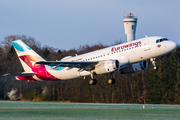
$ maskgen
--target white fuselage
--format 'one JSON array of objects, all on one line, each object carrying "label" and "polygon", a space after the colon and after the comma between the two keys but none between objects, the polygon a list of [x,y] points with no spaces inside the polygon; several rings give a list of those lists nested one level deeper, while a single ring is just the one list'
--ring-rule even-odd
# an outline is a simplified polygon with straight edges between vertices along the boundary
[{"label": "white fuselage", "polygon": [[[140,62],[151,58],[156,58],[164,55],[174,50],[177,46],[177,45],[175,42],[171,41],[164,41],[156,43],[156,42],[158,39],[162,39],[164,37],[146,37],[148,38],[144,38],[125,43],[113,46],[99,50],[76,56],[67,58],[68,59],[64,59],[61,61],[99,61],[114,60],[118,60],[120,64],[119,69],[123,68],[124,65]],[[84,71],[86,70],[80,72],[78,68],[74,68],[70,69],[66,67],[64,68],[61,67],[59,70],[52,69],[52,68],[46,65],[46,68],[49,73],[58,78],[62,80],[72,79],[77,78],[82,76],[86,76],[92,74],[88,71]]]}]

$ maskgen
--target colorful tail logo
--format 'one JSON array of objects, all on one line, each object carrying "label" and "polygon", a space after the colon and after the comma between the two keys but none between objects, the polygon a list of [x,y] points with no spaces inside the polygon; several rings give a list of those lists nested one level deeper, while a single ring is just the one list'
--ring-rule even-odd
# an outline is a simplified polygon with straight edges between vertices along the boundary
[{"label": "colorful tail logo", "polygon": [[[25,72],[30,71],[34,73],[36,73],[36,77],[40,80],[58,80],[58,79],[51,75],[46,69],[44,65],[35,64],[37,63],[35,62],[41,61],[45,61],[44,59],[35,52],[28,46],[23,42],[20,40],[16,40],[12,42],[13,45],[18,56],[23,67],[25,71]],[[23,77],[19,76],[18,79],[31,79],[31,80],[34,78],[30,77]]]},{"label": "colorful tail logo", "polygon": [[45,61],[44,59],[35,52],[28,46],[23,42],[20,40],[16,40],[12,42],[13,45],[19,58],[22,65],[25,71],[30,71],[30,70],[35,68],[36,67],[41,65],[34,64],[37,62],[40,61]]}]

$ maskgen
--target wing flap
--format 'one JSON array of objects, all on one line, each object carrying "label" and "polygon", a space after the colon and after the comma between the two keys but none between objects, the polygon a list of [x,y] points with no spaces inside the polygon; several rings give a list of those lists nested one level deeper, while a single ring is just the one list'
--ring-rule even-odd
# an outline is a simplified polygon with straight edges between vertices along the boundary
[{"label": "wing flap", "polygon": [[50,66],[54,66],[52,67],[55,68],[59,66],[62,67],[77,68],[82,69],[86,69],[87,71],[87,67],[89,69],[96,65],[98,62],[99,61],[39,61],[41,62],[36,62],[36,64],[41,64]]}]

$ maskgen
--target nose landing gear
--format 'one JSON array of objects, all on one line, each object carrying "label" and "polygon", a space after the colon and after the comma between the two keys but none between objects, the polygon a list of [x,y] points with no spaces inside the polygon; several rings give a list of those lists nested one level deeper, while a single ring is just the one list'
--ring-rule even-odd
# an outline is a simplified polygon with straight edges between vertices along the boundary
[{"label": "nose landing gear", "polygon": [[155,59],[157,58],[150,58],[150,60],[152,63],[154,67],[154,70],[158,70],[158,66],[156,66],[156,64]]}]

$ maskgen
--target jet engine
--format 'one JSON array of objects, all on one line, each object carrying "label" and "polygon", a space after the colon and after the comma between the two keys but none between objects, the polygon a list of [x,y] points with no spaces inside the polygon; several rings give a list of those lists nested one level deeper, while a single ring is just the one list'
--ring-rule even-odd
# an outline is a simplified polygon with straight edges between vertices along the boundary
[{"label": "jet engine", "polygon": [[119,69],[119,64],[118,60],[107,60],[109,61],[105,61],[101,62],[95,66],[94,72],[97,74],[101,74],[114,72],[115,71]]},{"label": "jet engine", "polygon": [[147,70],[148,65],[146,61],[141,62],[132,64],[131,64],[127,67],[123,69],[120,70],[121,74],[129,74],[134,73],[145,70],[146,68]]}]

